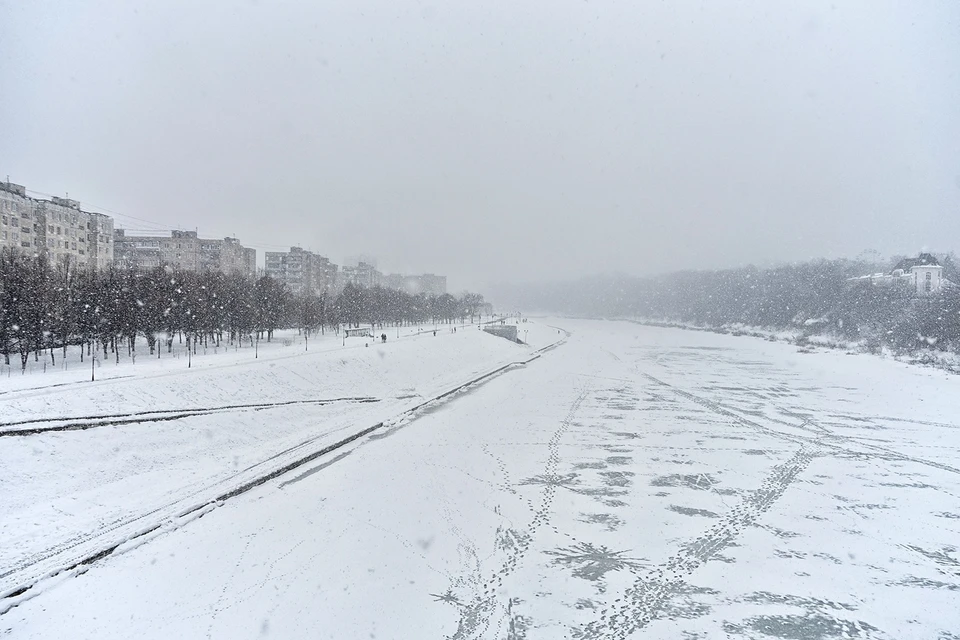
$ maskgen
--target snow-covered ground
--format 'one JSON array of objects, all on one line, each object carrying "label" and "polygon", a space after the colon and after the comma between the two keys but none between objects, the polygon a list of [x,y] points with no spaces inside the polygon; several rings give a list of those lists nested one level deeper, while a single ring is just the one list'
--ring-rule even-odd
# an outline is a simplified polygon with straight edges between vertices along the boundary
[{"label": "snow-covered ground", "polygon": [[[426,400],[507,363],[528,359],[537,347],[517,345],[472,328],[446,328],[381,344],[362,339],[348,339],[344,348],[339,340],[309,352],[267,351],[263,359],[242,358],[187,370],[128,364],[128,374],[95,382],[62,381],[70,372],[49,372],[49,387],[4,390],[0,446],[0,596],[17,591],[39,579],[201,507],[238,488],[383,421],[398,416]],[[560,338],[554,329],[542,327],[531,336],[530,344],[543,346]]]},{"label": "snow-covered ground", "polygon": [[[343,349],[270,362],[56,391],[25,391],[2,396],[4,422],[65,425],[91,414],[198,409],[240,404],[298,402],[280,406],[221,409],[171,419],[96,426],[87,429],[0,437],[0,567],[22,566],[3,580],[35,576],[31,560],[109,524],[157,508],[144,519],[166,525],[128,543],[101,560],[60,574],[0,603],[0,637],[25,638],[868,638],[958,638],[960,618],[960,378],[936,370],[839,352],[799,353],[795,346],[747,338],[613,322],[561,320],[527,324],[531,346],[520,346],[473,331],[412,338],[375,348]],[[384,419],[385,426],[255,488],[180,518],[164,504],[196,504],[205,485],[236,486],[246,469],[309,439],[313,450]],[[531,355],[560,337],[554,323],[573,334],[558,348],[397,420],[388,419],[458,383]]]}]

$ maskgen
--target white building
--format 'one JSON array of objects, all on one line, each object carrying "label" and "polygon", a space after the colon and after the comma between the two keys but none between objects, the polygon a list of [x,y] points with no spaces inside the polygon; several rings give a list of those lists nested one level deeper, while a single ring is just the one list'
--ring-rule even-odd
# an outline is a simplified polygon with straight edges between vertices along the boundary
[{"label": "white building", "polygon": [[199,238],[196,231],[172,230],[169,235],[127,235],[123,229],[114,230],[115,243],[115,259],[118,266],[129,269],[147,270],[163,266],[168,266],[190,271],[218,271],[226,274],[238,273],[251,277],[256,275],[256,249],[242,246],[236,238],[211,239]]},{"label": "white building", "polygon": [[293,293],[307,293],[320,296],[330,292],[336,287],[337,265],[332,263],[328,258],[303,249],[299,247],[291,247],[290,252],[265,252],[265,274],[286,284]]},{"label": "white building", "polygon": [[922,295],[937,292],[949,282],[943,278],[943,268],[932,254],[922,253],[916,258],[908,258],[901,260],[889,274],[881,273],[872,274],[848,279],[849,284],[866,283],[879,286],[897,286],[912,287],[917,295]]},{"label": "white building", "polygon": [[382,286],[392,289],[403,291],[411,295],[425,294],[432,296],[438,296],[447,293],[446,276],[440,276],[433,274],[411,275],[404,275],[394,273],[382,277]]},{"label": "white building", "polygon": [[83,211],[78,201],[56,197],[49,200],[39,200],[27,196],[25,186],[0,181],[0,246],[17,250],[30,255],[44,256],[53,264],[69,261],[76,265],[103,268],[113,262],[113,219],[103,214]]},{"label": "white building", "polygon": [[351,283],[357,286],[368,288],[383,285],[383,274],[377,270],[374,264],[361,261],[355,266],[344,266],[341,268],[340,275],[338,282],[338,289],[345,287],[347,283]]}]

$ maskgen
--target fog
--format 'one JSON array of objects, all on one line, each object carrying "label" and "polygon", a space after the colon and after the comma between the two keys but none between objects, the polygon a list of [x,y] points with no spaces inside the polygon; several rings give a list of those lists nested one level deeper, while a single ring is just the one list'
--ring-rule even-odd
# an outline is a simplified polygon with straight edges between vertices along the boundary
[{"label": "fog", "polygon": [[349,255],[375,255],[383,271],[447,273],[452,290],[504,281],[554,280],[602,272],[649,273],[857,255],[867,249],[887,254],[955,250],[960,226],[960,5],[952,0],[920,3],[832,2],[566,2],[399,3],[395,2],[164,2],[138,8],[123,2],[0,2],[0,173],[36,192],[75,197],[87,208],[109,212],[127,229],[197,228],[203,236],[234,235],[260,252],[301,245],[340,262]]}]

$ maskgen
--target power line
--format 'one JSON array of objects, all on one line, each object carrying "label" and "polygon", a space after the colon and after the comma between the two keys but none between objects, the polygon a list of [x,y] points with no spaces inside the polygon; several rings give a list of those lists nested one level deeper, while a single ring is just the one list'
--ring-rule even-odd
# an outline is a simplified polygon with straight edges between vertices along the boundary
[{"label": "power line", "polygon": [[[134,220],[161,228],[168,228],[166,225],[153,221],[114,211],[108,208],[97,205],[92,203],[88,203],[87,206],[100,211],[113,215]],[[26,189],[27,192],[49,198],[58,197],[50,194],[30,189]]]},{"label": "power line", "polygon": [[[146,231],[153,232],[161,231],[166,233],[172,230],[184,230],[184,228],[178,225],[169,225],[118,212],[89,202],[87,206],[91,208],[114,216],[136,221],[154,227],[146,229],[125,229],[125,231],[142,232]],[[288,251],[292,245],[283,245],[256,242],[252,243],[246,243],[243,245],[252,248],[272,249]],[[46,193],[31,189],[25,189],[29,193],[48,198],[60,197],[53,194]],[[206,234],[224,237],[235,237],[235,234],[222,234],[206,229]]]}]

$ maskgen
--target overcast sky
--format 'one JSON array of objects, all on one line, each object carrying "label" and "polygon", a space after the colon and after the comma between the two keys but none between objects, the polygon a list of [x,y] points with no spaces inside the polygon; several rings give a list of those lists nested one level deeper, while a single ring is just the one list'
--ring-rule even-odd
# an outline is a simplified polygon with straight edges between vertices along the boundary
[{"label": "overcast sky", "polygon": [[535,280],[617,270],[635,274],[858,254],[866,248],[891,253],[960,248],[960,3],[955,0],[909,2],[597,1],[410,2],[398,0],[315,2],[158,1],[151,3],[0,0],[0,175],[37,192],[76,197],[87,208],[119,213],[117,220],[129,229],[198,228],[202,236],[232,235],[261,252],[300,244],[340,262],[346,255],[373,254],[384,271],[446,273],[454,290],[506,279]]}]

